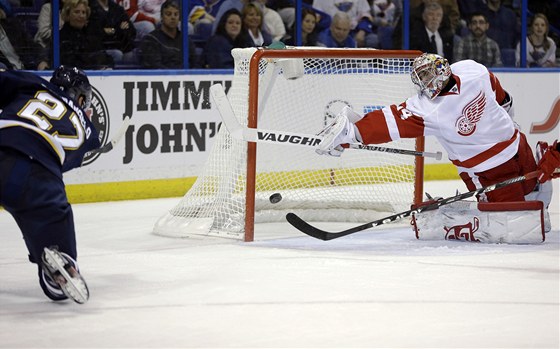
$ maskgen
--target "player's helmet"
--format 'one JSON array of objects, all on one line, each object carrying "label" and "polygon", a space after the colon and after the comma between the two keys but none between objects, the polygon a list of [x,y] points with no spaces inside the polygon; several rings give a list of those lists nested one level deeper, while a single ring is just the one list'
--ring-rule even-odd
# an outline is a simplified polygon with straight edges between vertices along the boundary
[{"label": "player's helmet", "polygon": [[50,82],[60,87],[64,91],[77,103],[79,103],[79,97],[83,97],[83,103],[80,105],[84,110],[90,107],[92,96],[92,88],[85,72],[75,67],[68,67],[61,65],[54,71]]},{"label": "player's helmet", "polygon": [[414,84],[417,85],[421,92],[431,99],[434,99],[441,91],[451,75],[451,71],[449,63],[445,58],[436,54],[428,53],[424,53],[414,60],[412,67],[411,77]]}]

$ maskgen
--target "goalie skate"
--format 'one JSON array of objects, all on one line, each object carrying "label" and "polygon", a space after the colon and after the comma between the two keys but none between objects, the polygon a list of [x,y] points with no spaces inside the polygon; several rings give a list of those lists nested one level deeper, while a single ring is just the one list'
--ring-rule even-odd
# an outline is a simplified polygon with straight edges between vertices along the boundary
[{"label": "goalie skate", "polygon": [[86,303],[89,298],[89,291],[86,283],[74,265],[65,254],[63,254],[54,248],[45,248],[42,257],[42,265],[44,270],[52,280],[56,282],[64,294],[69,298],[80,304]]}]

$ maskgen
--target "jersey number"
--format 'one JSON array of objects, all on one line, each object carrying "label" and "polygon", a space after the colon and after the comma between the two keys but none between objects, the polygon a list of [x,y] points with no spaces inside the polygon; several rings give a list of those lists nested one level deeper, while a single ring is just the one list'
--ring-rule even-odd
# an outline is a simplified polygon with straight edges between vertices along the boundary
[{"label": "jersey number", "polygon": [[397,108],[398,113],[399,111],[399,117],[400,115],[401,119],[405,120],[414,115],[412,113],[402,105],[399,105]]},{"label": "jersey number", "polygon": [[32,99],[28,102],[24,108],[19,111],[18,116],[32,121],[39,128],[55,137],[64,148],[71,150],[79,148],[84,143],[85,137],[85,132],[84,127],[76,114],[72,112],[69,118],[75,130],[75,135],[62,135],[58,131],[50,132],[53,127],[50,121],[57,120],[61,120],[68,111],[66,107],[63,103],[48,92],[41,91]]}]

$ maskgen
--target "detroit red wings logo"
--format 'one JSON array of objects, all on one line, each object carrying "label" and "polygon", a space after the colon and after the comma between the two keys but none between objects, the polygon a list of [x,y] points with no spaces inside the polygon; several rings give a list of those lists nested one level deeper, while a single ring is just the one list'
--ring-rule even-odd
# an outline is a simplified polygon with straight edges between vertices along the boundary
[{"label": "detroit red wings logo", "polygon": [[444,229],[446,233],[445,238],[447,240],[463,240],[468,241],[479,242],[480,240],[476,238],[474,234],[479,228],[479,219],[475,216],[473,219],[473,221],[462,225],[458,225],[450,227],[444,226]]},{"label": "detroit red wings logo", "polygon": [[464,107],[462,111],[462,115],[457,119],[456,124],[456,128],[458,133],[462,136],[468,136],[474,133],[476,129],[476,124],[481,118],[485,108],[486,104],[486,97],[482,90],[475,98]]}]

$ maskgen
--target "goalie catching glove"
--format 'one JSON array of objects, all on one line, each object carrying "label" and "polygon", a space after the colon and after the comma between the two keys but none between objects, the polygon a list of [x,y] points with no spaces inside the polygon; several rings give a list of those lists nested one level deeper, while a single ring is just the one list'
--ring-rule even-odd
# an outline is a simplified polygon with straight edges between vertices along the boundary
[{"label": "goalie catching glove", "polygon": [[540,142],[541,147],[545,148],[541,158],[538,163],[537,169],[542,172],[538,178],[538,182],[542,183],[546,182],[554,178],[560,177],[560,173],[555,171],[560,167],[560,151],[558,141],[554,141],[553,145],[549,146],[544,142]]},{"label": "goalie catching glove", "polygon": [[340,157],[345,148],[345,145],[359,143],[361,143],[361,137],[354,123],[360,120],[362,116],[352,110],[349,106],[345,106],[342,110],[336,117],[333,122],[324,128],[318,135],[324,138],[322,140],[317,146],[316,153],[320,155],[329,155],[337,157]]}]

